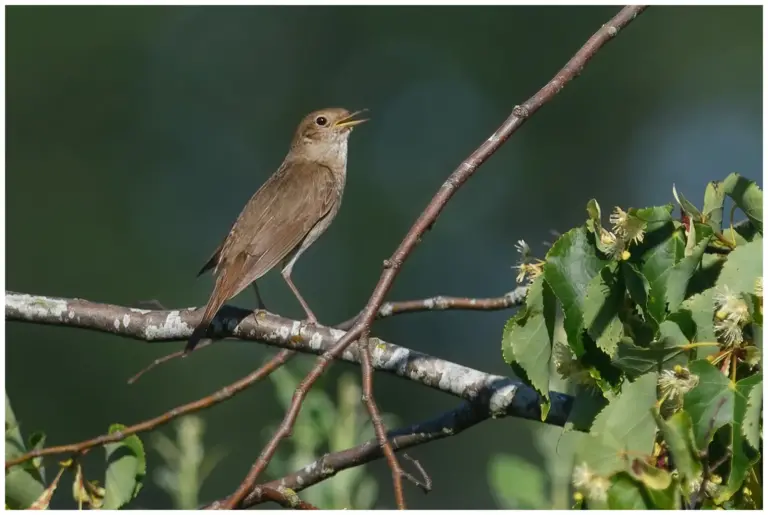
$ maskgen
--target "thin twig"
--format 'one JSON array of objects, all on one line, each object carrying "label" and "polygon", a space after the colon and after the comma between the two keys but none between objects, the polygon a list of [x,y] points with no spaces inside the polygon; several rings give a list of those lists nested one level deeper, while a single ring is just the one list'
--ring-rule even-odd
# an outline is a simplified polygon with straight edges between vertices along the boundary
[{"label": "thin twig", "polygon": [[131,435],[155,429],[181,416],[208,408],[233,396],[265,377],[288,361],[296,353],[286,349],[279,352],[260,368],[237,381],[217,391],[210,395],[175,408],[159,416],[128,427],[118,432],[103,435],[82,442],[34,450],[6,462],[5,466],[6,470],[13,466],[37,457],[68,453],[79,454],[91,448],[122,440]]},{"label": "thin twig", "polygon": [[[174,359],[184,357],[186,351],[180,350],[166,355],[156,359],[129,379],[128,378],[127,384],[134,384],[139,378],[159,365]],[[205,339],[200,342],[193,350],[199,350],[213,343],[213,340]]]},{"label": "thin twig", "polygon": [[420,480],[416,478],[408,472],[403,471],[403,475],[417,486],[422,489],[425,494],[429,493],[432,488],[432,480],[424,468],[419,461],[411,457],[407,453],[403,453],[403,457],[414,464],[414,465],[423,478]]},{"label": "thin twig", "polygon": [[[376,319],[381,319],[400,314],[442,310],[469,310],[488,311],[501,310],[522,305],[527,291],[527,287],[521,286],[501,297],[487,298],[474,298],[438,296],[424,299],[392,302],[387,302],[382,305],[377,312]],[[352,327],[360,315],[358,315],[335,326],[337,329],[346,330]]]},{"label": "thin twig", "polygon": [[[367,333],[402,265],[425,233],[435,222],[453,195],[502,144],[523,125],[525,121],[556,95],[565,85],[582,72],[583,68],[601,47],[646,9],[646,6],[627,6],[596,32],[586,43],[546,85],[522,105],[515,107],[512,113],[502,125],[465,160],[458,167],[443,184],[414,224],[391,257],[384,262],[384,270],[357,322],[329,351],[318,358],[314,367],[296,389],[291,404],[278,429],[266,446],[237,490],[225,503],[224,508],[231,509],[239,506],[247,493],[253,488],[259,475],[267,466],[283,438],[290,434],[303,402],[310,388],[330,364],[337,357],[356,339],[362,335],[367,337]],[[363,338],[359,345],[368,345],[367,338]]]},{"label": "thin twig", "polygon": [[361,345],[360,351],[362,368],[362,399],[368,411],[378,443],[381,447],[387,462],[391,471],[396,503],[398,508],[402,510],[406,509],[402,485],[403,471],[388,439],[386,430],[374,398],[373,389],[373,369],[368,335],[364,334],[360,341],[365,343]]}]

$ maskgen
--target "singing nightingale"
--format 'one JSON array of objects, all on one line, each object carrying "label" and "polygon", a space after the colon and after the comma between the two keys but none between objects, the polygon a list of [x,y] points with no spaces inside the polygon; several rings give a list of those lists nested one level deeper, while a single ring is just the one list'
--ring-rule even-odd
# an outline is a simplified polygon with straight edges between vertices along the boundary
[{"label": "singing nightingale", "polygon": [[216,277],[216,282],[200,323],[188,341],[184,354],[189,354],[205,335],[211,322],[222,305],[280,263],[282,276],[302,306],[310,323],[318,323],[316,318],[291,279],[292,268],[300,256],[329,226],[339,210],[345,185],[348,142],[353,127],[368,120],[353,118],[363,111],[350,112],[341,108],[328,108],[310,113],[299,124],[286,157],[276,172],[258,189],[245,206],[226,237],[200,271],[198,276],[211,269]]}]

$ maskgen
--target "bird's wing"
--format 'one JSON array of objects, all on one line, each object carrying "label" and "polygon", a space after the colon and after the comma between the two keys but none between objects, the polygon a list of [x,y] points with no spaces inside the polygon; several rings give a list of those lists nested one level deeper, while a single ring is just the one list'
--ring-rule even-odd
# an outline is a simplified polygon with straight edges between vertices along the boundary
[{"label": "bird's wing", "polygon": [[223,302],[236,295],[251,283],[265,274],[276,264],[287,256],[307,235],[314,226],[328,213],[337,197],[337,185],[333,174],[329,168],[315,162],[296,161],[285,163],[254,195],[243,210],[222,247],[216,269],[218,276],[214,292]]}]

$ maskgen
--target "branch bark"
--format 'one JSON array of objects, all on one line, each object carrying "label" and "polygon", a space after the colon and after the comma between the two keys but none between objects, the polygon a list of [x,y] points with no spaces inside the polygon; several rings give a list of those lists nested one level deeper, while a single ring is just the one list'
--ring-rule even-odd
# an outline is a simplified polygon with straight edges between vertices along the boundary
[{"label": "branch bark", "polygon": [[[6,320],[79,328],[109,333],[146,342],[186,341],[202,314],[193,308],[177,310],[144,310],[77,299],[41,296],[6,291]],[[371,337],[371,356],[373,369],[413,381],[471,402],[488,402],[496,414],[536,420],[540,420],[539,397],[536,391],[516,380],[486,373]],[[211,336],[218,338],[234,337],[242,340],[262,342],[272,346],[310,354],[323,354],[345,335],[344,331],[320,326],[312,326],[263,311],[256,312],[225,305],[211,324]],[[546,423],[563,426],[568,417],[572,401],[569,395],[551,392],[552,406]],[[360,364],[359,349],[355,346],[340,354],[339,359],[351,363]]]}]

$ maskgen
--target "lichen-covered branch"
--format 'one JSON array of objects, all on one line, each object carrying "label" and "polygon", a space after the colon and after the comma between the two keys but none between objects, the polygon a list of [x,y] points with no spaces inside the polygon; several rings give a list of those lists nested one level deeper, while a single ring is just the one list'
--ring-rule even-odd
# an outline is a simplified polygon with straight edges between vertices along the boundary
[{"label": "lichen-covered branch", "polygon": [[[178,310],[142,310],[116,305],[95,303],[86,300],[40,296],[6,291],[6,320],[74,327],[110,333],[147,342],[187,340],[202,314],[193,308]],[[506,415],[540,421],[539,395],[532,389],[516,380],[483,372],[374,338],[370,338],[372,365],[376,370],[396,375],[472,402],[487,402],[490,409],[497,415]],[[210,334],[217,338],[234,337],[244,340],[257,341],[281,348],[321,355],[333,346],[345,333],[340,330],[318,326],[312,326],[263,311],[257,313],[226,305],[214,320]],[[571,406],[571,396],[552,392],[552,408],[545,422],[562,426],[567,419]],[[357,346],[353,345],[340,354],[340,359],[352,363],[360,363]]]}]

